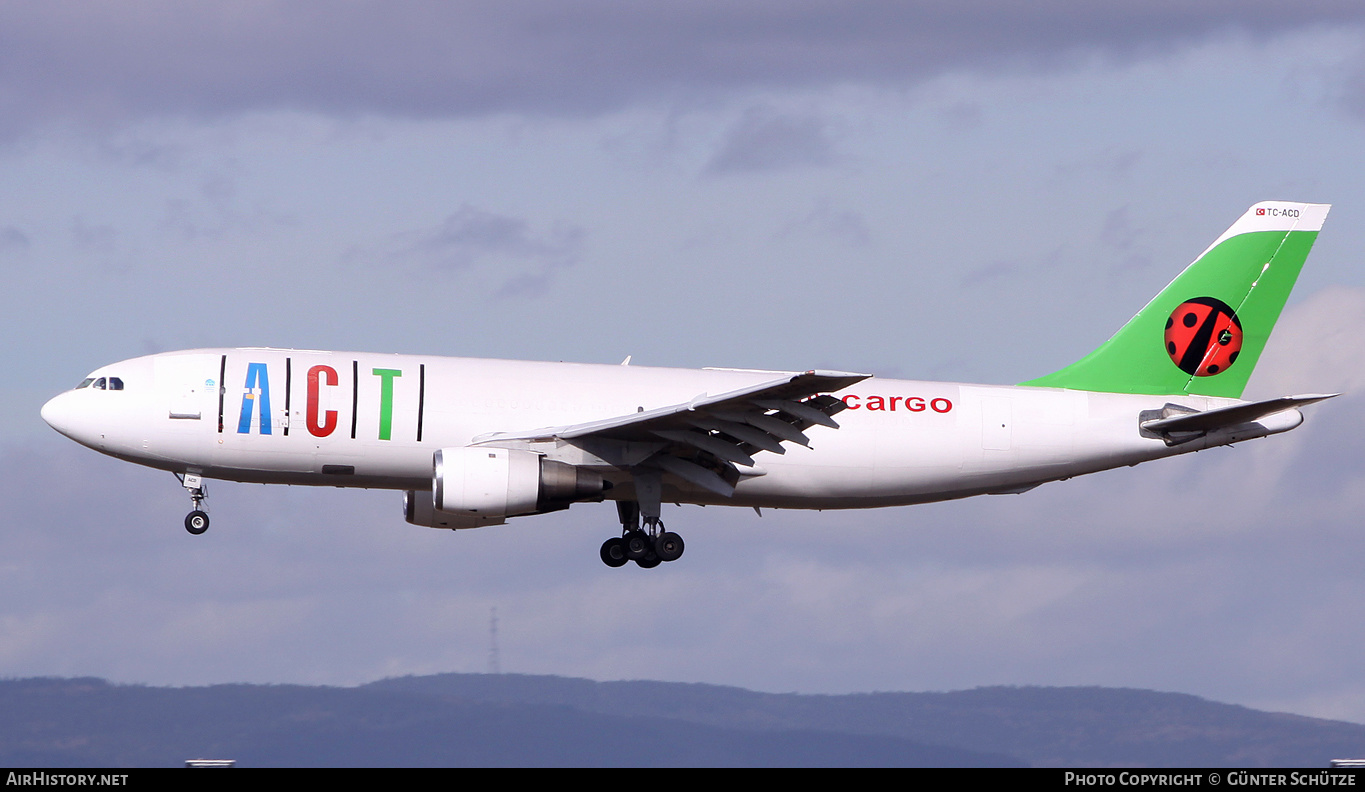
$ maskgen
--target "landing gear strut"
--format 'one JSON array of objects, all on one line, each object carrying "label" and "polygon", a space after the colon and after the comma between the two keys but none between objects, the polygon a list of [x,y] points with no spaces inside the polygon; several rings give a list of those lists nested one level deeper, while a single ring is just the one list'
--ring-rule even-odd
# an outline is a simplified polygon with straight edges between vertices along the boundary
[{"label": "landing gear strut", "polygon": [[660,518],[661,496],[661,485],[658,472],[646,470],[634,473],[638,501],[617,501],[618,516],[622,527],[622,536],[607,540],[602,546],[600,553],[603,562],[610,567],[620,567],[633,560],[640,568],[653,568],[663,562],[676,560],[683,554],[684,542],[678,534],[666,531]]},{"label": "landing gear strut", "polygon": [[209,516],[202,507],[206,497],[206,489],[199,473],[188,473],[182,474],[175,474],[190,495],[194,509],[186,517],[184,522],[185,530],[194,535],[202,534],[208,529],[210,522]]}]

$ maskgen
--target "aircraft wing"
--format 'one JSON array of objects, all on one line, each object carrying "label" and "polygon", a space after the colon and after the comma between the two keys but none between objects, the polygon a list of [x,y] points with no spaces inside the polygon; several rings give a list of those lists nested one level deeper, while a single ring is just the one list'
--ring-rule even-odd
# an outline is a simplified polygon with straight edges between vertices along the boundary
[{"label": "aircraft wing", "polygon": [[1255,421],[1266,416],[1333,398],[1340,394],[1307,394],[1234,405],[1218,409],[1182,414],[1141,422],[1141,428],[1155,433],[1169,436],[1173,433],[1195,432],[1202,433]]},{"label": "aircraft wing", "polygon": [[476,438],[475,444],[499,446],[509,442],[539,442],[564,441],[605,458],[616,457],[615,466],[652,468],[670,473],[690,483],[728,498],[741,474],[737,466],[754,467],[753,454],[763,451],[785,454],[784,441],[810,446],[805,430],[817,425],[838,429],[832,417],[846,407],[841,400],[829,395],[872,376],[863,374],[814,370],[785,376],[744,388],[715,395],[700,394],[687,402],[597,421],[523,432],[502,433]]}]

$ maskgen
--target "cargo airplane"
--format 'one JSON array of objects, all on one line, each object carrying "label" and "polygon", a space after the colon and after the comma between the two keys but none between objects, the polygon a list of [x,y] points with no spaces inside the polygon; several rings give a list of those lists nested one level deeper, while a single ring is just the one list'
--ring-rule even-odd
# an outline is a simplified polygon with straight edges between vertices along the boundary
[{"label": "cargo airplane", "polygon": [[1331,397],[1313,393],[1246,403],[1239,399],[1330,208],[1326,205],[1266,201],[1252,207],[1106,343],[1066,369],[1014,386],[874,379],[870,375],[835,371],[685,370],[627,365],[597,365],[258,348],[202,349],[144,356],[102,367],[42,407],[42,418],[58,432],[106,455],[175,473],[193,501],[184,525],[192,535],[206,531],[205,479],[404,490],[407,522],[453,530],[503,524],[509,518],[555,511],[583,501],[615,500],[621,527],[600,548],[606,565],[652,567],[682,555],[684,540],[661,522],[662,503],[817,509],[866,508],[915,504],[992,493],[1022,493],[1043,483],[1284,432],[1303,422],[1299,407]]}]

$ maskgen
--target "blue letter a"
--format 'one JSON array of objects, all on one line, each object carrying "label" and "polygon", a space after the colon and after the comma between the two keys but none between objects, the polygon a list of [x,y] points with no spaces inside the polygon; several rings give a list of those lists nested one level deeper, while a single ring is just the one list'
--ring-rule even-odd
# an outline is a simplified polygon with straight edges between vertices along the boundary
[{"label": "blue letter a", "polygon": [[[238,429],[238,433],[246,434],[250,432],[251,415],[257,401],[260,401],[260,435],[271,435],[269,389],[267,367],[265,363],[249,363],[245,383],[246,392],[243,398]],[[260,389],[259,398],[252,390],[257,387]]]}]

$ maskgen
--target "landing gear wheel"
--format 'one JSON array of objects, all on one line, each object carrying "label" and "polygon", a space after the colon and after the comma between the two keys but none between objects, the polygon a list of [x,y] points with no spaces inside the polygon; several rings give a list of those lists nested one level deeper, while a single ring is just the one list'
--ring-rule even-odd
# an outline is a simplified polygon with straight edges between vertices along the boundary
[{"label": "landing gear wheel", "polygon": [[666,532],[659,535],[654,544],[654,550],[660,560],[666,562],[676,560],[684,553],[684,542],[679,534],[672,532]]},{"label": "landing gear wheel", "polygon": [[203,534],[209,527],[209,517],[201,507],[206,498],[206,492],[201,474],[197,472],[186,471],[185,473],[174,473],[189,494],[192,502],[192,510],[186,517],[184,523],[186,530],[193,535]]},{"label": "landing gear wheel", "polygon": [[601,547],[600,554],[603,563],[612,568],[617,568],[626,564],[629,560],[626,555],[625,543],[623,539],[618,537],[607,540]]},{"label": "landing gear wheel", "polygon": [[636,530],[629,533],[622,539],[626,557],[630,560],[638,561],[653,553],[653,541],[645,532]]},{"label": "landing gear wheel", "polygon": [[202,534],[208,529],[210,521],[208,514],[200,510],[194,510],[187,515],[184,522],[186,530],[191,534],[196,535]]},{"label": "landing gear wheel", "polygon": [[662,560],[657,554],[651,551],[645,556],[635,560],[636,564],[640,567],[646,569],[654,568],[660,564]]}]

